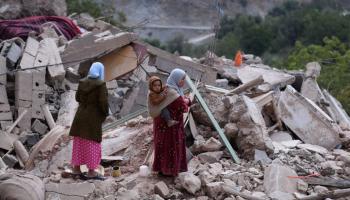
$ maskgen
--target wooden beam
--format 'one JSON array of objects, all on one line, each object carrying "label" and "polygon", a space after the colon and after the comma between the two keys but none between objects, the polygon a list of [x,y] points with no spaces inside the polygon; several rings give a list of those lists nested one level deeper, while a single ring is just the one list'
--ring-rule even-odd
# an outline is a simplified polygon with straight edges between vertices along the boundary
[{"label": "wooden beam", "polygon": [[47,104],[45,104],[41,106],[42,109],[47,123],[48,123],[50,130],[52,130],[56,125],[54,120],[49,110],[49,108]]},{"label": "wooden beam", "polygon": [[25,109],[16,120],[6,131],[7,133],[11,133],[11,132],[14,128],[20,121],[25,115],[28,111],[29,110]]},{"label": "wooden beam", "polygon": [[264,82],[263,76],[260,75],[260,76],[255,79],[252,80],[248,82],[243,84],[232,90],[227,93],[226,94],[226,95],[239,94],[251,88],[261,84]]},{"label": "wooden beam", "polygon": [[328,198],[334,199],[342,197],[349,197],[350,195],[350,189],[336,189],[338,190],[328,191],[327,191],[323,193],[319,194],[315,194],[304,197],[298,198],[296,199],[303,200],[322,200]]},{"label": "wooden beam", "polygon": [[197,99],[207,114],[219,135],[224,144],[228,150],[231,156],[236,163],[240,163],[240,160],[225,135],[222,129],[219,125],[218,123],[209,109],[209,108],[207,105],[199,92],[192,81],[187,75],[186,77],[186,81],[189,86]]},{"label": "wooden beam", "polygon": [[350,188],[350,182],[349,180],[345,180],[341,179],[339,180],[327,177],[310,177],[303,180],[310,185],[319,185],[335,187],[340,188]]}]

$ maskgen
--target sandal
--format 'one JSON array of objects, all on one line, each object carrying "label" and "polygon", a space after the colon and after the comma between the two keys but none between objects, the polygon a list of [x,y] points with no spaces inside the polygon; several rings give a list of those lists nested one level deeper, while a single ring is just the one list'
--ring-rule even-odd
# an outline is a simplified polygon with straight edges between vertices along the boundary
[{"label": "sandal", "polygon": [[80,178],[83,180],[99,180],[103,181],[106,180],[106,177],[105,177],[98,173],[94,176],[91,177],[89,176],[88,175],[85,171],[84,173],[80,174]]},{"label": "sandal", "polygon": [[63,171],[61,174],[61,177],[64,178],[69,178],[78,179],[80,177],[81,173],[75,173],[67,171]]}]

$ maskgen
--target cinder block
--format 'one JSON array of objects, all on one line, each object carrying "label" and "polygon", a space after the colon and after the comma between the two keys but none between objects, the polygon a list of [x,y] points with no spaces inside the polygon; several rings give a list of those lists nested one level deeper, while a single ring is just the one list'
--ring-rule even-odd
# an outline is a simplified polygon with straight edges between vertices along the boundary
[{"label": "cinder block", "polygon": [[12,120],[12,112],[0,112],[0,121],[3,121]]},{"label": "cinder block", "polygon": [[32,118],[41,119],[45,119],[44,116],[43,112],[41,108],[41,106],[45,104],[45,91],[41,90],[33,90],[32,101]]},{"label": "cinder block", "polygon": [[32,99],[32,93],[33,77],[31,72],[29,71],[17,71],[15,77],[15,98],[19,100],[24,100],[31,101]]},{"label": "cinder block", "polygon": [[31,119],[32,113],[31,108],[27,108],[19,107],[18,110],[18,116],[20,116],[22,112],[23,113],[25,109],[29,110],[27,112],[21,120],[19,121],[18,126],[19,127],[21,131],[30,131],[31,127]]},{"label": "cinder block", "polygon": [[6,154],[5,156],[4,154],[3,160],[6,165],[10,168],[12,168],[18,163],[18,159],[14,156],[10,154]]},{"label": "cinder block", "polygon": [[33,90],[45,90],[45,82],[46,68],[44,68],[40,69],[32,70],[33,80],[33,84],[32,86]]},{"label": "cinder block", "polygon": [[0,121],[0,125],[2,130],[5,131],[7,127],[11,126],[13,123],[13,121]]},{"label": "cinder block", "polygon": [[0,104],[0,112],[3,112],[10,111],[10,105],[8,104]]},{"label": "cinder block", "polygon": [[3,104],[8,104],[8,99],[6,89],[4,85],[0,85],[0,103]]},{"label": "cinder block", "polygon": [[48,130],[48,126],[47,126],[39,120],[37,119],[36,119],[33,124],[32,126],[32,130],[35,132],[39,133],[40,135],[44,135],[47,131]]},{"label": "cinder block", "polygon": [[6,85],[7,83],[7,75],[6,74],[2,74],[1,76],[0,74],[0,85]]},{"label": "cinder block", "polygon": [[6,58],[0,55],[0,74],[6,74],[7,72],[6,62]]},{"label": "cinder block", "polygon": [[7,54],[7,57],[11,63],[15,64],[18,60],[19,58],[22,54],[22,49],[14,42],[12,42],[11,46]]},{"label": "cinder block", "polygon": [[16,98],[15,103],[16,108],[21,107],[26,108],[30,108],[32,105],[32,101],[29,101],[17,99]]}]

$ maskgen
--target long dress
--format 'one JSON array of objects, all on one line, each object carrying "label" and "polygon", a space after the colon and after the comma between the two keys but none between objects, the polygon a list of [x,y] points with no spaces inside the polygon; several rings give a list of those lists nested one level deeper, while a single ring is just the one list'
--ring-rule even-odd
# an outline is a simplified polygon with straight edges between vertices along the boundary
[{"label": "long dress", "polygon": [[155,118],[153,122],[154,144],[154,156],[153,171],[162,173],[166,175],[177,176],[178,173],[187,171],[186,151],[185,144],[185,136],[183,120],[183,113],[188,112],[188,106],[180,95],[177,99],[167,106],[168,111],[169,110],[172,119],[178,121],[179,123],[173,126],[169,127],[164,119],[159,116]]}]

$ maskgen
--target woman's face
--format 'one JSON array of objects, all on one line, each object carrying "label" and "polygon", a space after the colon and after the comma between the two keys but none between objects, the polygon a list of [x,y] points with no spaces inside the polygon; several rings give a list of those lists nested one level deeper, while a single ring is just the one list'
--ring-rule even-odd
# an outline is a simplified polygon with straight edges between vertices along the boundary
[{"label": "woman's face", "polygon": [[179,87],[183,87],[185,84],[185,79],[186,75],[179,81],[178,85]]}]

